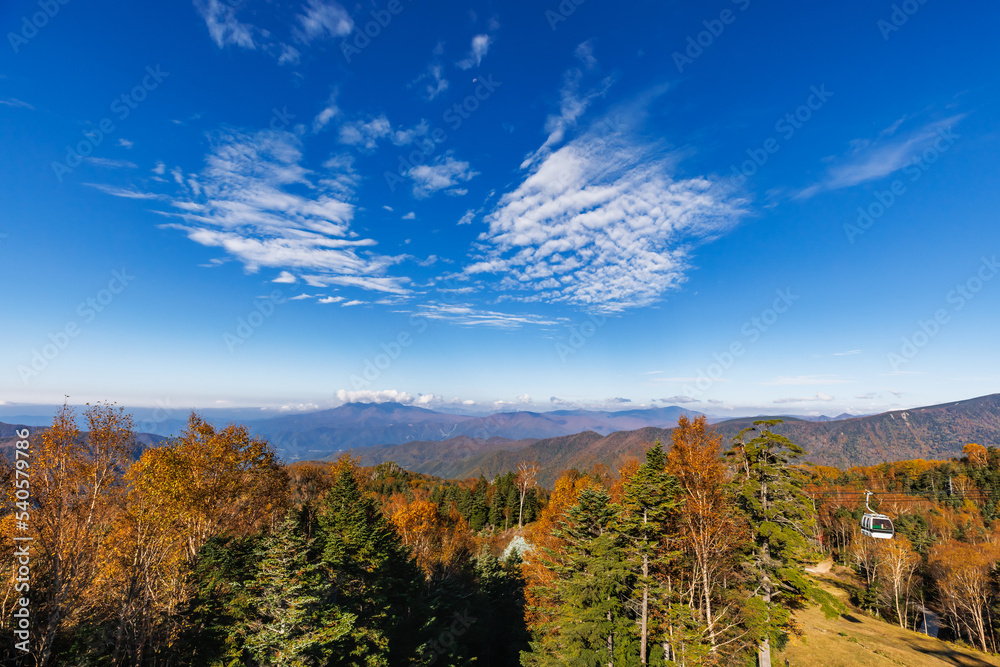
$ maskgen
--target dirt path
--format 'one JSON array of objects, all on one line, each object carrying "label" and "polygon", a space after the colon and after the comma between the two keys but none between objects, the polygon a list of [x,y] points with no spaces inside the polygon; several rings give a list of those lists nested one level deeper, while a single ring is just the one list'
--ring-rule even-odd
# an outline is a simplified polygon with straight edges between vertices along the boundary
[{"label": "dirt path", "polygon": [[804,571],[815,574],[825,574],[829,572],[833,565],[833,561],[832,557],[828,557],[814,567],[806,567]]}]

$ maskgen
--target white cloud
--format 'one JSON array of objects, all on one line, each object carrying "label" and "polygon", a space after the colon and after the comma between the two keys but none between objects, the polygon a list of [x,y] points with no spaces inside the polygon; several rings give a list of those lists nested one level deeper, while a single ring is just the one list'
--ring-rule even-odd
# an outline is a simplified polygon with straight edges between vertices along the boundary
[{"label": "white cloud", "polygon": [[370,120],[349,122],[342,125],[339,132],[339,141],[343,144],[363,147],[370,150],[377,146],[377,141],[389,135],[391,131],[391,124],[383,114]]},{"label": "white cloud", "polygon": [[300,52],[292,46],[285,44],[280,44],[280,54],[278,58],[278,65],[297,65],[300,61]]},{"label": "white cloud", "polygon": [[395,130],[390,133],[390,139],[395,145],[400,146],[411,144],[418,138],[426,136],[430,131],[430,124],[423,118],[417,125],[412,128],[408,129]]},{"label": "white cloud", "polygon": [[833,356],[849,356],[856,355],[861,353],[861,349],[855,349],[851,350],[833,353]]},{"label": "white cloud", "polygon": [[438,191],[444,190],[446,194],[455,195],[462,195],[466,193],[465,189],[457,187],[460,183],[467,182],[479,174],[470,167],[468,162],[456,160],[450,155],[437,157],[433,164],[413,166],[407,171],[407,175],[414,180],[413,193],[416,198],[425,198]]},{"label": "white cloud", "polygon": [[301,300],[314,298],[314,295],[306,294],[307,293],[303,293],[293,297],[290,297],[290,300]]},{"label": "white cloud", "polygon": [[350,34],[354,26],[352,19],[345,9],[337,3],[330,0],[308,0],[307,5],[303,7],[306,13],[297,15],[299,27],[295,32],[296,37],[301,41],[307,43],[319,38],[332,37],[343,37]]},{"label": "white cloud", "polygon": [[318,300],[318,303],[322,304],[326,304],[337,303],[344,301],[344,297],[340,296],[332,296],[328,297],[325,297]]},{"label": "white cloud", "polygon": [[525,325],[557,325],[559,321],[538,316],[525,314],[517,315],[493,311],[475,309],[471,304],[443,304],[432,302],[420,307],[416,314],[420,317],[435,320],[443,320],[459,325],[481,327],[491,327],[509,329],[519,328]]},{"label": "white cloud", "polygon": [[529,394],[523,394],[517,397],[517,401],[522,404],[531,404],[532,400]]},{"label": "white cloud", "polygon": [[832,401],[835,397],[820,392],[812,397],[788,398],[775,399],[773,403],[778,404],[804,402],[816,402],[814,401],[827,402]]},{"label": "white cloud", "polygon": [[802,190],[794,196],[799,199],[808,198],[822,192],[844,188],[883,178],[913,163],[926,150],[932,147],[944,137],[966,114],[958,114],[945,119],[927,124],[900,138],[889,138],[899,130],[901,120],[881,132],[876,140],[855,140],[849,154],[828,170],[824,178],[817,183]]},{"label": "white cloud", "polygon": [[117,145],[126,149],[130,149],[134,146],[134,142],[131,141],[124,138],[118,138]]},{"label": "white cloud", "polygon": [[88,163],[96,166],[108,168],[124,168],[131,169],[138,168],[136,164],[130,161],[96,157],[87,157],[83,159]]},{"label": "white cloud", "polygon": [[406,405],[412,404],[414,400],[413,396],[408,393],[395,390],[361,390],[351,391],[342,389],[337,391],[337,399],[343,402],[352,402],[375,403],[397,402]]},{"label": "white cloud", "polygon": [[157,199],[161,196],[153,193],[140,192],[128,189],[110,185],[90,183],[84,183],[87,187],[92,187],[113,196],[130,199]]},{"label": "white cloud", "polygon": [[253,37],[254,26],[239,21],[236,17],[237,8],[228,3],[217,0],[195,0],[193,4],[204,20],[213,40],[220,49],[230,45],[236,45],[246,49],[256,49]]},{"label": "white cloud", "polygon": [[[269,28],[261,28],[247,21],[241,21],[236,15],[241,12],[257,16],[251,11],[244,12],[247,3],[227,0],[194,0],[194,6],[205,22],[212,39],[219,48],[234,46],[251,50],[258,50],[276,59],[279,65],[298,65],[301,55],[298,49],[286,43],[290,38],[303,45],[328,37],[333,38],[347,36],[353,29],[353,21],[345,9],[333,0],[310,0],[301,7],[302,13],[294,14],[294,3],[276,3],[272,6],[279,14]],[[278,34],[280,26],[285,28],[285,41]]]},{"label": "white cloud", "polygon": [[473,67],[478,67],[488,52],[489,47],[492,42],[492,38],[486,34],[480,34],[473,37],[469,54],[463,59],[455,64],[461,69],[467,70]]},{"label": "white cloud", "polygon": [[403,215],[401,219],[406,220],[411,220],[415,219],[416,215],[413,211],[412,211]]},{"label": "white cloud", "polygon": [[743,214],[740,205],[721,184],[705,178],[674,178],[672,156],[659,154],[655,144],[605,128],[592,130],[545,158],[517,188],[503,195],[494,210],[484,218],[490,229],[480,235],[479,260],[465,268],[466,276],[501,275],[499,287],[512,298],[544,302],[565,302],[603,312],[615,312],[652,303],[685,281],[693,247],[729,231]]},{"label": "white cloud", "polygon": [[166,170],[166,165],[161,161],[157,161],[154,167],[151,171],[155,174],[162,176]]},{"label": "white cloud", "polygon": [[579,90],[583,80],[583,73],[578,69],[571,69],[565,73],[562,87],[560,91],[560,113],[548,116],[544,129],[549,134],[542,146],[525,158],[521,165],[522,169],[528,168],[551,153],[554,148],[564,140],[567,131],[576,125],[577,121],[596,98],[603,97],[614,81],[610,77],[606,78],[597,86],[581,95]]},{"label": "white cloud", "polygon": [[775,386],[799,386],[818,385],[841,384],[853,382],[835,375],[802,375],[798,376],[785,376],[761,383],[762,385]]},{"label": "white cloud", "polygon": [[[373,240],[360,237],[349,228],[354,215],[354,206],[342,196],[346,181],[333,178],[320,178],[300,164],[302,159],[300,139],[291,132],[262,131],[252,134],[225,134],[216,136],[204,170],[197,178],[180,179],[180,169],[174,172],[182,190],[173,203],[192,212],[162,214],[180,218],[183,222],[166,225],[184,231],[190,239],[202,245],[221,248],[243,263],[247,271],[252,273],[264,267],[294,271],[311,286],[323,287],[332,284],[347,284],[380,291],[404,293],[407,279],[386,276],[386,270],[400,260],[366,250],[377,243]],[[351,173],[341,174],[349,183]]]},{"label": "white cloud", "polygon": [[431,266],[437,262],[439,258],[435,255],[431,254],[425,260],[419,261],[421,260],[415,261],[418,265],[423,267],[427,267]]},{"label": "white cloud", "polygon": [[597,61],[593,54],[593,40],[587,40],[577,46],[574,54],[588,69],[592,69],[596,67]]},{"label": "white cloud", "polygon": [[352,300],[346,302],[342,304],[342,306],[347,307],[359,305],[364,305],[366,302],[358,300]]},{"label": "white cloud", "polygon": [[0,105],[8,106],[15,108],[23,108],[31,110],[36,108],[32,105],[19,99],[13,98],[8,98],[0,100]]},{"label": "white cloud", "polygon": [[698,402],[698,399],[682,395],[677,395],[659,399],[653,399],[653,402],[659,402],[667,404],[682,404]]},{"label": "white cloud", "polygon": [[427,69],[410,84],[410,88],[417,88],[423,98],[428,101],[432,101],[438,96],[446,91],[449,87],[449,82],[444,76],[444,69],[441,64],[436,62],[430,64]]},{"label": "white cloud", "polygon": [[457,223],[457,225],[467,225],[472,223],[479,211],[472,209],[466,210],[466,212]]},{"label": "white cloud", "polygon": [[312,127],[313,133],[321,131],[339,112],[339,109],[336,103],[337,91],[335,90],[330,96],[326,104],[319,114],[314,118]]},{"label": "white cloud", "polygon": [[293,274],[288,271],[281,271],[280,274],[271,282],[277,283],[288,284],[297,283],[297,278]]}]

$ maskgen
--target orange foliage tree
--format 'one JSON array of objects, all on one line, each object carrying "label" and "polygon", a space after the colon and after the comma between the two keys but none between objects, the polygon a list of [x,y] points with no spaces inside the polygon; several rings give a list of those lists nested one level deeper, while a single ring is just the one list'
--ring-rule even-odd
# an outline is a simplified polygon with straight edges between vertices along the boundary
[{"label": "orange foliage tree", "polygon": [[231,425],[218,429],[193,413],[182,436],[166,446],[148,450],[143,454],[147,491],[160,495],[161,511],[169,515],[181,528],[187,547],[188,557],[193,559],[208,539],[217,535],[246,535],[266,525],[273,526],[283,512],[287,502],[287,473],[277,458],[272,447],[263,439],[251,437],[245,426]]},{"label": "orange foliage tree", "polygon": [[710,643],[715,646],[717,635],[726,628],[720,627],[727,609],[713,611],[713,591],[722,590],[722,579],[732,573],[735,551],[746,538],[745,529],[726,491],[727,471],[721,457],[721,437],[708,427],[706,417],[700,416],[692,421],[682,415],[672,434],[672,446],[666,456],[666,470],[677,479],[683,493],[683,502],[678,511],[679,518],[677,525],[681,533],[680,543],[690,556],[693,583],[698,581],[700,605]]},{"label": "orange foliage tree", "polygon": [[1000,546],[991,542],[975,545],[950,540],[936,546],[931,550],[928,561],[932,574],[937,582],[940,610],[954,631],[965,635],[985,652],[996,648],[994,635],[990,620],[990,602],[992,598],[992,575],[1000,558]]},{"label": "orange foliage tree", "polygon": [[65,404],[55,416],[52,427],[42,432],[33,451],[32,472],[32,491],[38,506],[32,525],[36,530],[38,550],[43,557],[39,562],[47,585],[39,596],[43,601],[47,622],[38,639],[38,664],[44,667],[51,661],[54,642],[68,617],[83,618],[92,608],[94,597],[86,595],[100,566],[100,555],[105,552],[124,493],[123,475],[131,460],[135,445],[132,420],[119,409],[100,404],[88,408],[85,414],[90,432],[83,438],[76,427],[74,410]]}]

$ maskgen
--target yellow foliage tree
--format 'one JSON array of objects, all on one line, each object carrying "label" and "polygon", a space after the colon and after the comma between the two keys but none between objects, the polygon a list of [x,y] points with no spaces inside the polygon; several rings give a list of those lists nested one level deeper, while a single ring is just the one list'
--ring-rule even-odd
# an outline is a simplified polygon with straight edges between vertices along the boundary
[{"label": "yellow foliage tree", "polygon": [[146,451],[143,456],[143,485],[147,493],[155,495],[160,511],[179,527],[186,543],[187,556],[192,560],[207,540],[216,535],[246,535],[279,519],[287,503],[287,473],[276,457],[273,448],[263,439],[251,437],[245,426],[232,425],[218,429],[193,413],[182,436],[168,445]]}]

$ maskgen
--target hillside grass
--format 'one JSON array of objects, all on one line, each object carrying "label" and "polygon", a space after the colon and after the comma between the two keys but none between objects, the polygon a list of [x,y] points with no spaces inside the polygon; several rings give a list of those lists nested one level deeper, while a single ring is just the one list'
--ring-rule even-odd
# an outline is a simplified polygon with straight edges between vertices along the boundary
[{"label": "hillside grass", "polygon": [[777,667],[784,666],[787,658],[789,667],[935,667],[952,666],[967,667],[992,665],[1000,667],[1000,658],[948,642],[941,641],[875,618],[852,606],[848,600],[850,587],[858,585],[853,581],[853,572],[836,566],[830,573],[813,575],[815,580],[825,589],[839,598],[847,608],[846,612],[832,619],[827,618],[818,606],[814,605],[793,614],[803,636],[791,638],[784,652],[777,653],[772,663]]}]

